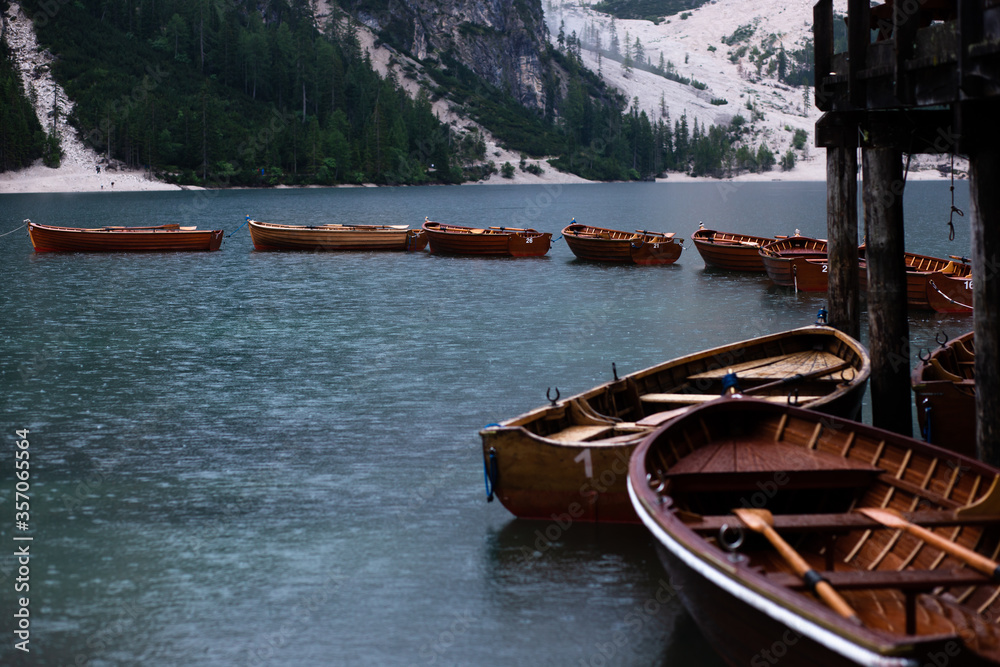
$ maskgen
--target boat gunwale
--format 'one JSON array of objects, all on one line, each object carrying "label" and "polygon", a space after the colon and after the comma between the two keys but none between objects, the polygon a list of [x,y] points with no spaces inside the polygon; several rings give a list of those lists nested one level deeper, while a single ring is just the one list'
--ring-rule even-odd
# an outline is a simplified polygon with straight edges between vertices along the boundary
[{"label": "boat gunwale", "polygon": [[114,235],[147,235],[159,234],[182,235],[208,235],[225,231],[223,230],[185,228],[178,225],[174,226],[168,225],[141,227],[123,227],[109,226],[94,228],[67,227],[48,225],[32,222],[28,222],[29,233],[32,227],[42,231],[56,232],[62,234],[80,233],[89,234]]},{"label": "boat gunwale", "polygon": [[477,237],[486,236],[522,237],[526,238],[545,237],[551,238],[552,233],[539,231],[532,228],[485,227],[483,228],[455,225],[426,220],[420,228],[430,234],[444,234],[464,237],[469,236]]},{"label": "boat gunwale", "polygon": [[[609,228],[598,227],[581,223],[572,223],[561,230],[563,237],[572,238],[583,242],[620,243],[631,243],[637,241],[642,241],[646,243],[675,243],[683,246],[684,239],[676,237],[674,232],[659,232],[644,230],[637,230],[633,232]],[[605,232],[623,235],[619,238],[602,238],[599,234]],[[595,230],[590,232],[583,230]]]},{"label": "boat gunwale", "polygon": [[[790,330],[761,336],[674,358],[603,383],[557,401],[553,404],[540,406],[520,415],[507,419],[480,431],[481,436],[486,433],[507,430],[519,430],[530,439],[553,446],[570,448],[589,447],[607,447],[622,446],[625,442],[603,443],[599,440],[591,441],[558,441],[532,432],[523,425],[542,419],[554,409],[569,409],[570,403],[578,399],[587,400],[627,381],[647,377],[675,366],[679,366],[748,346],[765,344],[792,336],[826,334],[846,344],[862,361],[861,368],[848,384],[814,401],[801,404],[810,409],[824,406],[846,395],[868,380],[871,370],[871,362],[868,353],[860,343],[835,328],[821,325],[810,325]],[[652,428],[641,435],[647,435],[656,429]],[[616,422],[607,425],[614,426]]]}]

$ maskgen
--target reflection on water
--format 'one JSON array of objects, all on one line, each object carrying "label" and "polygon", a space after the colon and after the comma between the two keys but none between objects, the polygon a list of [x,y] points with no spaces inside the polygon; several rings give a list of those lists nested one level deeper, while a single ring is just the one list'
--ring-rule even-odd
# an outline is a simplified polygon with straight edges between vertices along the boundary
[{"label": "reflection on water", "polygon": [[[715,660],[673,598],[667,599],[651,540],[640,527],[555,526],[514,520],[498,503],[485,503],[478,429],[543,404],[547,386],[569,395],[611,378],[613,362],[622,375],[686,353],[811,323],[826,298],[773,287],[765,277],[706,270],[689,239],[677,264],[664,267],[607,266],[576,261],[561,238],[543,260],[500,260],[399,253],[254,253],[244,228],[213,254],[35,255],[21,233],[0,239],[4,275],[1,377],[5,431],[30,428],[32,461],[32,654],[15,655],[9,642],[0,646],[2,664],[61,665],[552,664],[703,665]],[[276,222],[343,221],[418,225],[425,217],[458,224],[509,224],[518,219],[556,235],[571,219],[606,227],[670,231],[687,240],[698,225],[767,236],[793,232],[823,237],[825,196],[822,184],[623,184],[535,187],[459,187],[4,196],[0,233],[26,219],[60,225],[155,224],[170,220],[233,231],[247,215]],[[907,185],[907,249],[936,256],[968,252],[967,228],[947,242],[947,183]],[[910,318],[912,348],[931,346],[939,329],[953,336],[972,328],[970,317],[913,312]],[[12,501],[12,477],[4,465],[0,499]],[[0,562],[0,586],[10,586],[11,557]],[[12,596],[3,595],[0,616],[11,619]]]}]

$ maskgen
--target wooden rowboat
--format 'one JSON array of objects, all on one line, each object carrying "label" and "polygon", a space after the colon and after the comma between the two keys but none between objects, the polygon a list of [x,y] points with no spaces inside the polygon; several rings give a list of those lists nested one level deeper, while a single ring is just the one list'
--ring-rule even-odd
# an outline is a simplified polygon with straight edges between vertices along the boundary
[{"label": "wooden rowboat", "polygon": [[178,224],[169,224],[145,227],[108,226],[99,228],[76,228],[41,225],[28,221],[29,236],[36,252],[112,252],[163,251],[215,251],[221,247],[224,230],[198,230],[194,227],[183,227]]},{"label": "wooden rowboat", "polygon": [[335,251],[358,250],[417,251],[424,250],[427,244],[426,234],[421,230],[410,228],[406,225],[388,225],[332,224],[303,226],[279,224],[247,220],[255,250],[324,250]]},{"label": "wooden rowboat", "polygon": [[639,265],[672,265],[679,257],[683,249],[683,239],[675,239],[673,233],[663,233],[640,230],[629,232],[577,224],[575,220],[561,231],[574,256],[584,260],[595,261],[633,263]]},{"label": "wooden rowboat", "polygon": [[928,353],[920,352],[920,362],[911,372],[911,381],[919,424],[924,440],[967,456],[974,457],[976,453],[975,362],[974,332],[969,332],[953,340],[945,340],[935,349]]},{"label": "wooden rowboat", "polygon": [[1000,663],[1000,592],[996,561],[1000,551],[1000,470],[913,439],[835,417],[746,398],[724,398],[691,410],[654,432],[635,451],[628,470],[629,493],[638,514],[655,538],[672,585],[709,642],[729,665],[824,665],[908,666],[939,665],[995,665]]},{"label": "wooden rowboat", "polygon": [[870,368],[868,353],[858,341],[831,327],[811,326],[768,335],[684,356],[613,380],[560,401],[558,394],[549,404],[503,422],[486,427],[480,432],[489,489],[514,516],[546,520],[569,512],[573,519],[587,521],[633,522],[637,520],[627,496],[625,475],[630,453],[652,429],[687,408],[719,397],[728,383],[727,375],[734,374],[743,392],[779,403],[794,402],[817,410],[845,416],[858,416]]},{"label": "wooden rowboat", "polygon": [[459,226],[425,220],[422,227],[428,237],[431,253],[525,257],[534,257],[546,255],[550,247],[552,234],[539,232],[533,229],[498,227],[478,228]]},{"label": "wooden rowboat", "polygon": [[[801,236],[796,229],[795,235],[787,238],[776,240],[762,246],[758,251],[768,276],[778,285],[792,287],[804,291],[827,291],[827,241]],[[819,260],[811,262],[806,260]]]},{"label": "wooden rowboat", "polygon": [[691,236],[696,248],[707,266],[737,271],[762,272],[766,270],[759,252],[760,247],[777,240],[773,238],[728,233],[707,229],[702,224]]},{"label": "wooden rowboat", "polygon": [[[934,291],[929,284],[932,279],[938,286],[947,285],[946,277],[953,278],[957,281],[968,281],[968,300],[959,299],[960,303],[971,305],[971,266],[965,258],[954,256],[948,259],[907,252],[903,254],[906,269],[907,303],[909,307],[919,309],[932,309],[928,296],[928,290]],[[965,283],[960,282],[953,286],[948,285],[948,289],[956,289]],[[864,245],[860,249],[863,258],[866,249]],[[863,273],[863,288],[867,281]],[[947,303],[945,299],[939,297],[939,302]],[[947,312],[960,312],[958,311],[943,311]]]}]

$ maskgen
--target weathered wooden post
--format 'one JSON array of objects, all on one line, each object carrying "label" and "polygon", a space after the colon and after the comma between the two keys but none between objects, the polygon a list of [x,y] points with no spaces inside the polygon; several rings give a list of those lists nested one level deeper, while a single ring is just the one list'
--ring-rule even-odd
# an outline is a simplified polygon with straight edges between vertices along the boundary
[{"label": "weathered wooden post", "polygon": [[971,241],[974,309],[977,439],[977,457],[993,466],[1000,466],[1000,371],[1000,265],[1000,166],[1000,146],[995,133],[989,133],[994,137],[994,142],[985,142],[981,149],[970,153],[970,181]]},{"label": "weathered wooden post", "polygon": [[827,149],[827,224],[828,246],[828,308],[830,325],[860,340],[857,197],[857,154],[855,148],[831,147]]},{"label": "weathered wooden post", "polygon": [[906,435],[912,435],[912,404],[910,382],[910,364],[904,252],[902,152],[895,148],[863,148],[863,196],[865,224],[869,329],[869,346],[872,362],[871,387],[873,425]]}]

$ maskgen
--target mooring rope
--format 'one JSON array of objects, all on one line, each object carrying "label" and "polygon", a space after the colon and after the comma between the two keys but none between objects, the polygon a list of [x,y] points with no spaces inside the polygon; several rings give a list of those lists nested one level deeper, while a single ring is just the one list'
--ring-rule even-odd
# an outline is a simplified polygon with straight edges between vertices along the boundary
[{"label": "mooring rope", "polygon": [[250,222],[250,217],[251,216],[247,215],[245,221],[231,233],[226,236],[226,239],[230,237],[238,231],[244,226],[248,223]]},{"label": "mooring rope", "polygon": [[0,234],[0,238],[4,237],[17,231],[25,227],[30,223],[30,219],[25,219],[25,221],[18,227],[3,234]]},{"label": "mooring rope", "polygon": [[948,301],[953,304],[958,305],[972,310],[975,308],[969,305],[964,304],[951,298],[937,287],[933,280],[929,280],[929,285],[939,294]]},{"label": "mooring rope", "polygon": [[951,154],[951,165],[950,169],[951,181],[950,187],[951,195],[951,209],[948,222],[949,230],[949,241],[954,241],[955,237],[955,230],[953,221],[953,217],[956,212],[959,216],[964,217],[964,212],[955,206],[954,181],[954,153]]}]

